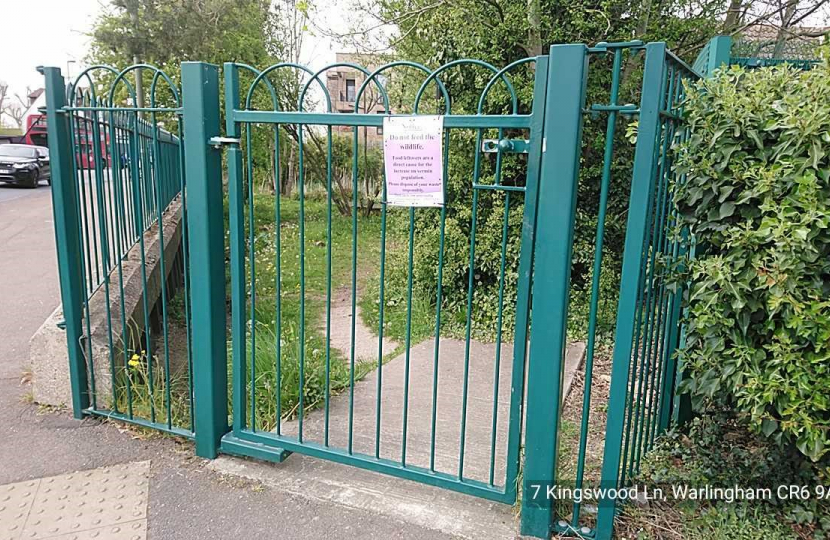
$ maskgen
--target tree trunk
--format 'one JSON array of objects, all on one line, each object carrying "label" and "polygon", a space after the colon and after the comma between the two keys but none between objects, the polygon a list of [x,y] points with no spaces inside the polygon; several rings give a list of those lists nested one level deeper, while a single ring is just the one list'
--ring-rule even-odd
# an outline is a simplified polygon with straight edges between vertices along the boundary
[{"label": "tree trunk", "polygon": [[723,34],[729,34],[740,25],[741,12],[743,7],[743,0],[731,0],[729,6],[723,28]]},{"label": "tree trunk", "polygon": [[788,32],[797,6],[797,2],[792,2],[787,7],[782,17],[781,25],[778,31],[772,57],[775,58],[781,58],[786,44]]},{"label": "tree trunk", "polygon": [[293,187],[296,183],[295,151],[295,147],[292,143],[289,147],[288,164],[286,168],[287,172],[285,182],[282,187],[282,195],[286,196],[290,196]]},{"label": "tree trunk", "polygon": [[530,56],[538,56],[542,54],[541,21],[541,13],[540,0],[528,0],[527,10],[528,30],[528,44],[527,51]]},{"label": "tree trunk", "polygon": [[639,39],[647,32],[652,8],[652,0],[646,0],[642,3],[635,33],[635,39]]}]

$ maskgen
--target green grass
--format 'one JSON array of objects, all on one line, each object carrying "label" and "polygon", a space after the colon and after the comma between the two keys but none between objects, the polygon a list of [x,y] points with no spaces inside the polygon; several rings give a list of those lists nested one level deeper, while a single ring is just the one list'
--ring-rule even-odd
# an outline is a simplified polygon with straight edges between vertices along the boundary
[{"label": "green grass", "polygon": [[[249,293],[247,309],[254,305],[254,322],[247,334],[248,367],[247,395],[251,393],[251,360],[254,362],[254,415],[249,398],[249,417],[254,416],[256,429],[269,430],[275,427],[277,419],[277,401],[281,419],[292,419],[299,409],[300,351],[304,350],[303,408],[307,410],[321,406],[325,398],[327,353],[324,325],[329,274],[327,260],[327,206],[325,201],[307,200],[304,207],[305,268],[300,269],[300,204],[296,199],[280,198],[280,282],[278,303],[276,230],[276,198],[269,192],[257,192],[254,196],[254,266],[254,298],[251,297],[251,266],[249,257],[246,264],[246,286]],[[331,295],[335,298],[339,289],[351,289],[352,271],[352,217],[340,215],[334,207],[331,226]],[[380,245],[380,218],[359,216],[358,221],[358,273],[363,281],[375,277]],[[333,396],[349,386],[350,372],[348,360],[335,348],[329,350],[329,387]],[[369,364],[358,364],[355,370],[355,380],[360,379],[374,367]],[[304,318],[301,318],[301,292],[305,292]],[[279,397],[277,393],[277,369],[280,376]],[[246,210],[246,234],[250,232]],[[302,342],[299,335],[301,327],[305,331]],[[279,366],[276,360],[279,344]]]},{"label": "green grass", "polygon": [[[383,322],[384,336],[394,340],[401,344],[405,344],[407,336],[407,325],[409,325],[409,338],[412,345],[434,336],[435,320],[435,305],[434,300],[417,291],[413,291],[411,313],[408,309],[408,300],[406,296],[406,285],[399,287],[403,298],[394,294],[384,295],[384,305]],[[377,280],[373,281],[360,299],[361,311],[364,323],[377,333],[380,322],[380,292]]]},{"label": "green grass", "polygon": [[[131,411],[135,418],[151,420],[155,412],[155,421],[160,424],[167,424],[168,414],[167,382],[162,364],[158,357],[154,357],[152,377],[149,372],[146,359],[138,352],[138,356],[143,358],[137,362],[129,363],[126,369],[119,369],[116,379],[117,411],[126,415]],[[171,374],[169,403],[171,426],[190,430],[190,411],[189,388],[187,374]],[[149,384],[152,379],[152,393]]]},{"label": "green grass", "polygon": [[[156,336],[156,350],[159,354],[150,355],[143,348],[144,342],[137,326],[133,323],[129,327],[128,343],[138,344],[128,348],[125,363],[123,351],[115,351],[114,361],[115,365],[115,408],[111,396],[98,396],[97,408],[108,408],[128,416],[132,412],[133,417],[151,421],[155,415],[155,421],[161,424],[168,423],[168,409],[172,426],[191,430],[190,415],[189,378],[186,367],[176,368],[173,357],[186,362],[186,351],[171,350],[171,371],[169,379],[170,394],[168,399],[168,380],[165,369],[166,365],[160,341],[160,336]],[[179,320],[171,317],[168,321],[171,331],[185,332],[184,319]]]}]

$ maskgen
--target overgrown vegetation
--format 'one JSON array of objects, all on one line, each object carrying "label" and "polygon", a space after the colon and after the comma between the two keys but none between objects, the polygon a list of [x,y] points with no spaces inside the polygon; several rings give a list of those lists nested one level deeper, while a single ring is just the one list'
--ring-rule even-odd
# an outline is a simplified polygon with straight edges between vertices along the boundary
[{"label": "overgrown vegetation", "polygon": [[[642,489],[662,488],[668,497],[666,501],[652,501],[643,505],[628,504],[618,522],[617,532],[620,537],[644,539],[732,539],[736,538],[819,539],[830,537],[830,499],[816,495],[828,482],[830,468],[819,469],[809,466],[790,451],[773,445],[764,437],[748,430],[743,415],[720,409],[693,420],[685,431],[674,429],[667,432],[653,450],[645,457],[640,475],[633,481]],[[773,496],[768,500],[748,500],[736,495],[736,500],[682,500],[673,496],[672,486],[685,486],[691,488],[740,488],[757,490],[770,489]],[[810,498],[779,497],[778,486],[806,486],[810,491]]]},{"label": "overgrown vegetation", "polygon": [[698,410],[719,404],[741,411],[751,429],[783,445],[792,445],[814,462],[826,457],[830,448],[830,155],[827,150],[830,139],[830,67],[826,64],[804,73],[785,66],[751,71],[732,68],[689,88],[686,113],[692,135],[677,148],[677,170],[684,179],[677,184],[676,203],[698,246],[696,258],[689,263],[688,273],[691,283],[686,347],[681,358],[688,377],[680,388],[691,395]]},{"label": "overgrown vegetation", "polygon": [[[257,429],[271,430],[276,424],[276,403],[280,402],[280,415],[288,420],[296,414],[299,403],[299,366],[300,348],[304,346],[304,408],[311,409],[320,406],[325,396],[326,381],[325,374],[327,349],[324,326],[325,322],[328,271],[327,254],[327,202],[316,198],[304,201],[305,266],[303,273],[305,284],[304,341],[300,340],[300,303],[301,293],[300,244],[300,204],[298,200],[284,197],[279,198],[280,223],[279,282],[276,243],[276,196],[268,190],[254,190],[253,195],[253,245],[249,247],[254,255],[252,288],[250,257],[246,264],[247,310],[246,320],[250,320],[246,346],[249,364],[247,395],[251,395],[251,357],[255,365],[255,420]],[[335,209],[332,213],[331,261],[331,289],[334,296],[341,288],[350,287],[352,267],[352,217],[342,216]],[[358,230],[359,264],[371,264],[378,257],[380,230],[378,216],[359,217]],[[350,374],[348,361],[340,351],[333,347],[328,350],[330,370],[330,389],[333,395],[348,386]],[[372,365],[358,364],[354,378],[359,379],[372,369]],[[278,357],[280,372],[279,399],[276,381]],[[250,230],[246,214],[246,232]],[[252,304],[255,314],[249,316]]]}]

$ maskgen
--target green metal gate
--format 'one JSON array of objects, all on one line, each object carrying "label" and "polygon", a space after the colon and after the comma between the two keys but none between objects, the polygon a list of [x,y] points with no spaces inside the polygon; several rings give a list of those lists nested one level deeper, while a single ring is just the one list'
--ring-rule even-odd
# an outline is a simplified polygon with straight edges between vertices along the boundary
[{"label": "green metal gate", "polygon": [[[519,459],[520,428],[529,307],[530,280],[520,280],[517,297],[503,300],[516,303],[516,328],[512,356],[505,351],[503,362],[511,362],[506,450],[497,445],[502,342],[497,343],[492,376],[494,392],[483,405],[492,411],[488,472],[483,478],[471,478],[469,452],[465,452],[471,422],[468,412],[477,215],[479,200],[485,192],[504,201],[502,261],[498,279],[504,284],[510,211],[523,211],[518,273],[530,275],[543,126],[542,108],[536,105],[529,114],[518,114],[518,99],[508,77],[512,69],[535,63],[534,103],[542,103],[547,81],[547,58],[525,59],[499,70],[478,60],[458,60],[433,71],[411,62],[394,62],[371,71],[355,64],[334,64],[316,72],[307,71],[296,111],[254,110],[251,99],[258,85],[270,85],[268,75],[306,68],[282,63],[257,73],[252,83],[240,93],[239,71],[248,67],[225,64],[226,133],[229,138],[228,170],[232,314],[233,430],[222,443],[244,454],[247,442],[257,444],[259,453],[268,448],[278,460],[284,451],[299,452],[509,503],[515,502]],[[424,111],[431,83],[438,91],[439,111],[444,115],[443,168],[447,178],[454,131],[468,130],[475,133],[475,157],[469,171],[473,188],[470,231],[469,280],[464,358],[450,359],[441,355],[442,285],[447,207],[399,210],[409,215],[409,271],[407,336],[400,441],[395,434],[383,440],[389,418],[381,409],[398,406],[384,399],[383,311],[388,214],[394,211],[386,205],[384,184],[380,213],[380,258],[369,263],[380,267],[378,303],[381,307],[375,363],[377,383],[374,393],[374,440],[361,443],[355,431],[368,412],[355,410],[356,376],[355,333],[359,267],[365,264],[358,249],[358,185],[363,172],[358,158],[360,138],[369,129],[382,127],[383,116],[360,110],[361,98],[372,88],[379,94],[385,112],[390,110],[389,90],[382,82],[394,68],[408,68],[424,75],[411,110],[416,114]],[[281,374],[290,360],[277,342],[275,427],[271,432],[256,428],[257,388],[257,336],[262,331],[256,318],[257,306],[253,249],[257,232],[244,219],[252,219],[254,209],[252,131],[255,124],[267,126],[279,144],[279,131],[287,125],[297,128],[301,142],[314,128],[325,132],[328,224],[326,234],[326,346],[324,404],[322,426],[310,435],[304,396],[304,362],[311,352],[306,344],[306,262],[304,145],[299,145],[299,339],[299,400],[295,422],[285,422],[280,408]],[[332,147],[333,130],[346,128],[352,141],[352,221],[351,280],[348,286],[351,314],[351,348],[349,356],[348,414],[332,416],[334,398],[330,382],[332,366],[331,324],[332,288]],[[440,233],[434,318],[436,330],[432,345],[432,380],[418,389],[431,395],[429,436],[420,439],[407,432],[414,413],[410,414],[410,370],[413,246],[416,215],[423,212],[439,213]],[[440,78],[443,73],[472,66],[488,72],[489,82],[485,85],[475,114],[452,114],[450,97]],[[361,71],[365,77],[354,98],[354,113],[332,112],[332,97],[320,78],[337,67]],[[442,469],[436,457],[436,434],[444,422],[458,422],[457,460]],[[526,147],[525,182],[502,184],[502,155],[510,145]],[[512,114],[486,115],[484,109],[488,92],[498,84],[504,85],[513,102]],[[271,331],[281,338],[284,334],[281,324],[288,322],[281,312],[280,264],[286,250],[276,233],[273,240],[276,244],[277,284],[277,318]],[[480,171],[486,145],[484,132],[497,132],[495,169],[488,182],[483,181]],[[461,383],[460,411],[439,411],[439,386]],[[321,89],[328,113],[302,111],[312,84]],[[463,362],[461,381],[439,380],[440,362]],[[279,196],[276,200],[276,231],[281,231]],[[497,476],[497,460],[504,462],[502,478]],[[282,165],[278,150],[275,154],[277,175]],[[523,208],[509,201],[524,200]],[[515,141],[504,137],[506,132],[512,133]],[[428,450],[416,446],[429,442]]]},{"label": "green metal gate", "polygon": [[[698,75],[658,42],[552,46],[548,55],[520,60],[500,69],[479,60],[457,60],[434,70],[404,60],[371,69],[344,62],[316,70],[285,62],[260,71],[244,64],[225,63],[223,97],[217,65],[185,61],[181,73],[181,100],[172,81],[150,65],[111,70],[116,83],[137,67],[154,74],[152,89],[163,78],[173,93],[166,107],[102,102],[68,101],[59,69],[45,67],[59,265],[76,415],[110,416],[194,438],[197,455],[211,459],[222,452],[281,462],[293,451],[509,504],[521,497],[521,533],[544,538],[552,533],[610,539],[618,504],[612,497],[599,497],[596,517],[585,512],[585,504],[545,496],[549,486],[623,488],[636,476],[642,458],[672,421],[682,287],[671,282],[671,268],[683,260],[672,199],[671,145],[686,135],[682,119],[683,81]],[[171,417],[171,383],[165,380],[160,414],[118,409],[115,394],[109,410],[95,403],[95,377],[78,345],[89,335],[88,287],[109,286],[122,267],[121,235],[140,246],[144,224],[130,226],[129,215],[158,219],[178,190],[188,198],[183,232],[184,322],[191,367],[183,398],[193,419],[178,427]],[[368,152],[390,114],[443,116],[443,177],[463,180],[462,192],[438,208],[393,208],[386,204],[385,181],[379,184],[378,201],[361,192]],[[589,118],[604,119],[604,143],[589,301],[582,409],[572,455],[574,473],[563,462],[563,387],[578,192],[584,148],[583,125]],[[589,434],[597,339],[606,208],[609,190],[617,181],[631,182],[609,392],[599,441]],[[96,177],[101,226],[88,234],[83,191],[89,183],[70,144],[89,114],[101,119],[92,129],[112,129],[110,158],[96,157]],[[484,264],[475,251],[484,227],[493,228],[499,259],[487,268],[498,291],[497,324],[484,330],[497,337],[487,348],[477,343],[476,294]],[[404,339],[396,362],[384,344],[386,290],[391,245],[405,260]],[[440,241],[429,298],[419,298],[412,284],[417,259],[415,225],[431,222]],[[369,363],[358,357],[360,293],[368,285],[361,272],[367,265],[376,269],[378,320],[368,347],[374,351]],[[625,116],[638,119],[631,176],[621,179],[614,163],[618,121]],[[450,313],[442,290],[450,257],[462,258],[467,297]],[[277,185],[287,168],[296,166],[298,193],[290,200],[257,188],[263,181]],[[359,74],[361,84],[342,99],[326,85],[342,69]],[[377,204],[378,239],[370,245],[361,240],[359,214]],[[412,314],[421,300],[430,307],[430,337],[417,345]],[[140,115],[181,117],[183,130],[174,137],[145,122]],[[347,347],[340,353],[333,343],[335,307],[345,312]],[[476,83],[481,95],[471,106],[453,100],[452,87]],[[587,104],[588,77],[609,74],[604,97]],[[349,188],[344,219],[335,219],[334,194],[345,185]],[[314,148],[323,165],[316,194],[309,176]],[[307,227],[307,214],[322,210],[326,227],[315,232]],[[130,178],[133,195],[102,188],[111,176],[114,187]],[[273,218],[273,228],[257,228],[254,217],[265,208]],[[293,88],[296,93],[293,109],[281,111],[279,96]],[[510,81],[519,71],[534,83],[522,92]],[[122,158],[120,133],[122,127],[136,147]],[[286,162],[280,147],[294,141],[297,161]],[[298,400],[288,411],[283,408],[282,392],[291,390]],[[99,238],[103,247],[83,252],[82,241]],[[298,275],[285,274],[287,257],[298,260]],[[286,294],[299,301],[297,313],[283,308]],[[589,449],[599,447],[602,454],[589,472]],[[275,319],[262,321],[262,305],[271,302]],[[504,295],[508,278],[517,280],[516,297]],[[623,92],[625,70],[640,84]],[[264,249],[273,254],[263,269],[255,256]],[[457,341],[443,333],[449,318],[457,330]],[[166,325],[169,297],[162,291],[161,313]],[[347,238],[348,249],[335,251],[336,237]],[[463,246],[450,235],[463,226]],[[151,349],[150,321],[145,321],[147,349]],[[110,359],[126,351],[109,344]],[[259,292],[265,274],[272,276],[264,294]],[[128,371],[128,358],[110,372]],[[344,385],[333,387],[334,374],[345,378]],[[343,283],[334,278],[337,267],[345,271]],[[639,101],[639,105],[623,103],[623,94]],[[371,93],[376,105],[360,104]],[[103,266],[94,261],[102,248]],[[145,177],[157,183],[141,187]]]}]

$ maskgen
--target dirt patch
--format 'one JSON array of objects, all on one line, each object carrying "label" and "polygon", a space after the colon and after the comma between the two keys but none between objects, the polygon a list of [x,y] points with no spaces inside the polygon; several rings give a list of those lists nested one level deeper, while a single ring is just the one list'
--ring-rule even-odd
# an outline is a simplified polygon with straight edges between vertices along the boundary
[{"label": "dirt patch", "polygon": [[[583,480],[583,487],[597,487],[600,481],[605,440],[605,431],[611,376],[613,347],[609,345],[598,345],[595,351],[591,387],[591,398],[589,412]],[[560,461],[558,473],[559,482],[564,485],[573,485],[576,477],[585,385],[585,369],[579,369],[575,374],[572,386],[564,405],[562,419],[562,437],[560,441]],[[595,505],[582,503],[580,525],[594,526],[596,509]],[[573,511],[573,506],[570,501],[560,501],[557,511],[557,519],[566,519],[570,521]]]}]

